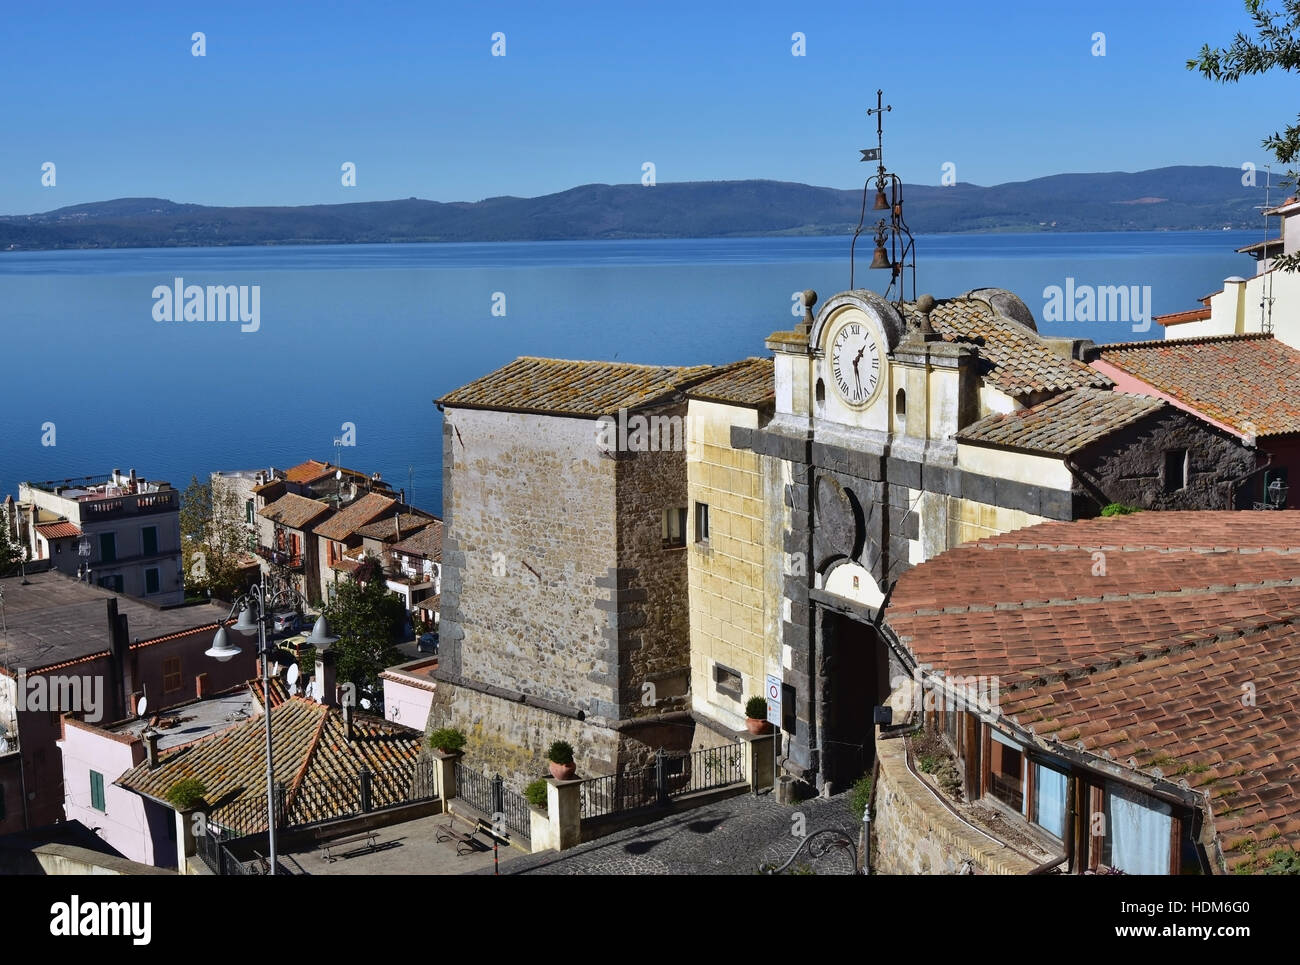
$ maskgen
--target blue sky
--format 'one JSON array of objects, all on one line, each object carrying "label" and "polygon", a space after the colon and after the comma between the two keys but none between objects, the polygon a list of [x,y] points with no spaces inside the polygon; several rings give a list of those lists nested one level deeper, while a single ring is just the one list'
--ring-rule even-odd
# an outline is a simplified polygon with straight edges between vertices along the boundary
[{"label": "blue sky", "polygon": [[[1239,0],[1058,3],[1026,2],[775,3],[553,2],[275,4],[230,0],[220,3],[7,3],[0,47],[7,88],[0,105],[0,214],[26,213],[115,197],[152,196],[210,204],[309,204],[419,197],[446,201],[545,194],[588,182],[639,182],[644,161],[654,162],[658,181],[770,178],[841,187],[859,187],[867,171],[856,150],[874,144],[874,124],[863,115],[881,86],[895,110],[886,119],[886,161],[909,182],[938,184],[945,161],[962,181],[990,184],[1074,171],[1138,170],[1172,164],[1266,164],[1261,138],[1294,118],[1297,78],[1279,74],[1222,87],[1183,67],[1205,41],[1219,46],[1249,25]],[[56,162],[57,186],[41,187],[41,164]],[[340,164],[357,165],[357,186],[340,185]],[[492,33],[506,34],[506,57],[491,57]],[[206,33],[206,57],[191,56],[193,32]],[[794,32],[806,36],[806,57],[791,56]],[[1105,33],[1106,56],[1091,55],[1097,31]]]}]

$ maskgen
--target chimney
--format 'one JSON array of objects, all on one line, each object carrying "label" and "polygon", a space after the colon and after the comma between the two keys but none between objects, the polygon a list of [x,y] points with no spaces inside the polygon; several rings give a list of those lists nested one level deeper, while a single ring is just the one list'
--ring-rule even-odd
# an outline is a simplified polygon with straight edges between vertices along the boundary
[{"label": "chimney", "polygon": [[395,536],[399,541],[401,538],[400,513],[394,516],[394,524]]},{"label": "chimney", "polygon": [[351,702],[345,702],[342,707],[342,711],[345,733],[345,738],[350,744],[353,740],[354,735],[353,728],[353,715],[354,711]]},{"label": "chimney", "polygon": [[128,620],[126,614],[118,612],[118,599],[114,596],[106,600],[109,629],[110,661],[113,677],[109,684],[111,695],[113,714],[124,717],[127,706],[127,677],[129,666],[129,649]]},{"label": "chimney", "polygon": [[128,704],[129,716],[134,717],[139,716],[138,702],[142,694],[138,692],[130,693]]},{"label": "chimney", "polygon": [[147,751],[147,758],[150,769],[155,769],[159,766],[158,755],[158,745],[160,734],[151,729],[144,734]]},{"label": "chimney", "polygon": [[196,698],[204,698],[208,692],[208,674],[206,672],[197,674],[195,679],[196,685]]},{"label": "chimney", "polygon": [[137,489],[137,476],[135,468],[131,468],[129,471],[129,490],[131,493],[135,493]]},{"label": "chimney", "polygon": [[315,674],[317,697],[318,702],[325,706],[338,706],[336,675],[334,664],[334,656],[331,652],[327,651],[318,655]]}]

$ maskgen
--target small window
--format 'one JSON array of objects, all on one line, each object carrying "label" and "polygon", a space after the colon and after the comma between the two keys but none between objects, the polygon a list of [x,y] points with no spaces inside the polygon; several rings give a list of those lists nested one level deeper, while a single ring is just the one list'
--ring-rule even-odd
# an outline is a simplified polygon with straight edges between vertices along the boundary
[{"label": "small window", "polygon": [[149,556],[158,554],[158,547],[157,526],[149,526],[142,529],[142,555]]},{"label": "small window", "polygon": [[180,657],[168,657],[163,660],[162,668],[163,678],[163,692],[173,692],[180,689],[182,684],[181,661]]},{"label": "small window", "polygon": [[110,532],[108,533],[101,533],[99,537],[100,547],[100,562],[116,562],[116,550],[115,533]]},{"label": "small window", "polygon": [[55,545],[55,550],[56,554],[61,554],[63,546],[61,542],[57,542],[53,545]]},{"label": "small window", "polygon": [[895,403],[895,414],[897,419],[902,420],[905,418],[906,410],[906,397],[905,390],[901,388],[896,392]]},{"label": "small window", "polygon": [[1165,466],[1164,487],[1165,493],[1174,493],[1186,488],[1188,479],[1188,470],[1189,452],[1186,448],[1170,449],[1165,452]]},{"label": "small window", "polygon": [[676,507],[664,510],[662,521],[662,538],[664,547],[685,547],[687,518],[687,509],[683,507]]},{"label": "small window", "polygon": [[709,541],[709,507],[707,503],[695,502],[695,542],[704,543]]},{"label": "small window", "polygon": [[90,777],[91,807],[101,812],[105,812],[104,784],[103,775],[99,772],[93,770],[89,771]]},{"label": "small window", "polygon": [[991,796],[1009,806],[1018,812],[1022,812],[1024,784],[1023,773],[1023,755],[1019,746],[1013,744],[994,731],[991,739],[988,778],[988,786]]},{"label": "small window", "polygon": [[726,666],[714,663],[714,679],[718,693],[737,701],[741,700],[743,692],[743,678],[740,673]]},{"label": "small window", "polygon": [[1065,833],[1066,799],[1068,784],[1067,774],[1040,763],[1031,762],[1034,772],[1033,807],[1029,816],[1032,822],[1059,839],[1064,839]]},{"label": "small window", "polygon": [[250,524],[254,523],[254,501],[251,499],[246,500],[246,521]]}]

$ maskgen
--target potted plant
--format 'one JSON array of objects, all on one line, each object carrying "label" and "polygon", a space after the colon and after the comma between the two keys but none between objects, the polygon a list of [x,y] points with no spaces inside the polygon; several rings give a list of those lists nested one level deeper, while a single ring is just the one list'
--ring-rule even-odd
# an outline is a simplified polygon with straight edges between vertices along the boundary
[{"label": "potted plant", "polygon": [[574,778],[576,771],[573,748],[567,741],[557,740],[550,747],[548,751],[549,769],[553,778],[557,780],[569,780]]},{"label": "potted plant", "polygon": [[770,730],[770,725],[767,719],[767,703],[764,697],[758,696],[752,696],[747,701],[745,706],[746,722],[746,728],[750,734],[756,735],[767,734]]},{"label": "potted plant", "polygon": [[459,730],[452,728],[438,728],[429,735],[428,742],[429,746],[436,749],[445,754],[457,753],[465,746],[466,740],[465,735]]},{"label": "potted plant", "polygon": [[548,804],[548,786],[545,779],[538,778],[526,785],[523,791],[524,796],[531,806],[543,812],[547,812]]}]

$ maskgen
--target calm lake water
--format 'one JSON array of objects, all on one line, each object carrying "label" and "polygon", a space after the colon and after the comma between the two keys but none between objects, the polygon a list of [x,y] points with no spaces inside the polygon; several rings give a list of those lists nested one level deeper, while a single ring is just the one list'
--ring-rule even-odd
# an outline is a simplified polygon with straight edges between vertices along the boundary
[{"label": "calm lake water", "polygon": [[[420,506],[437,512],[441,505],[441,417],[431,400],[523,354],[681,365],[719,363],[765,353],[764,337],[793,324],[791,293],[811,287],[823,298],[849,287],[848,238],[827,238],[168,249],[0,253],[0,377],[6,398],[0,413],[0,495],[17,492],[17,483],[130,469],[181,486],[214,470],[291,465],[307,458],[335,461],[334,439],[345,422],[355,424],[355,448],[341,450],[344,465],[381,474]],[[1044,289],[1052,284],[1148,286],[1155,314],[1191,308],[1227,276],[1253,274],[1253,260],[1233,249],[1260,240],[1257,232],[1214,232],[924,236],[918,239],[917,291],[945,297],[979,287],[1006,287],[1024,298],[1045,332],[1114,341],[1162,336],[1159,325],[1142,335],[1125,323],[1043,323]],[[242,333],[237,322],[155,322],[153,289],[178,277],[187,285],[260,285],[260,329]],[[881,291],[883,273],[867,271],[871,243],[861,240],[856,284]],[[505,317],[491,313],[496,293],[504,295]],[[54,423],[54,446],[42,445],[45,423]]]}]

